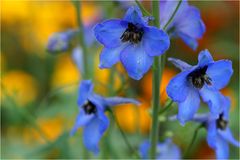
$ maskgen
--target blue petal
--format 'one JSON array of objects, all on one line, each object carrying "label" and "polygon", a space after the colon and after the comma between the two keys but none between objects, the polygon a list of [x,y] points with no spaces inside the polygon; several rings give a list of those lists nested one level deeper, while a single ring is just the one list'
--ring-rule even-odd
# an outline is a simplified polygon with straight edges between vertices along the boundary
[{"label": "blue petal", "polygon": [[103,22],[96,25],[94,29],[94,33],[97,40],[106,47],[108,48],[112,48],[120,46],[122,43],[120,38],[121,36],[124,32],[127,27],[127,22],[117,19],[110,19],[112,20],[107,20]]},{"label": "blue petal", "polygon": [[232,64],[232,62],[228,60],[218,60],[220,61],[216,61],[216,62],[209,65],[208,64],[207,72],[206,70],[207,75],[211,78],[212,82],[212,84],[215,88],[220,89],[224,88],[228,83],[233,73]]},{"label": "blue petal", "polygon": [[97,118],[97,117],[93,119],[84,127],[83,136],[83,140],[84,144],[87,149],[95,154],[98,154],[99,152],[99,150],[98,143],[101,138],[103,134],[106,130],[109,124],[109,121],[105,115],[104,121],[101,119]]},{"label": "blue petal", "polygon": [[190,37],[197,39],[197,38],[201,38],[206,29],[205,30],[205,26],[200,16],[200,12],[197,8],[193,6],[189,6],[182,14],[181,17],[178,18],[176,23],[176,32],[181,33]]},{"label": "blue petal", "polygon": [[192,68],[192,66],[185,62],[179,59],[171,58],[172,57],[168,58],[168,62],[169,60],[174,66],[178,68],[182,71],[188,70]]},{"label": "blue petal", "polygon": [[141,158],[146,159],[148,158],[148,154],[150,146],[150,144],[149,140],[146,140],[140,145],[139,150]]},{"label": "blue petal", "polygon": [[218,118],[220,113],[224,110],[223,109],[224,105],[223,107],[224,102],[222,101],[224,101],[222,96],[220,92],[212,87],[210,87],[205,84],[199,91],[199,92],[201,96],[203,101],[208,104],[210,110],[211,116],[215,117],[213,118]]},{"label": "blue petal", "polygon": [[105,101],[106,105],[110,107],[122,104],[132,103],[133,104],[139,105],[140,103],[139,101],[129,98],[115,97],[111,97],[109,98],[105,98]]},{"label": "blue petal", "polygon": [[92,114],[85,114],[84,110],[82,109],[80,109],[80,111],[78,115],[74,126],[70,134],[72,135],[76,132],[78,128],[85,126],[87,123],[91,121],[91,119],[96,115]]},{"label": "blue petal", "polygon": [[230,128],[226,128],[225,130],[218,130],[219,135],[226,141],[229,142],[233,145],[237,147],[240,147],[240,142],[236,140],[235,139],[232,134]]},{"label": "blue petal", "polygon": [[192,120],[196,122],[203,123],[208,121],[209,115],[210,114],[195,114]]},{"label": "blue petal", "polygon": [[220,137],[218,136],[217,135],[216,144],[216,151],[215,149],[216,153],[216,158],[220,160],[221,159],[228,159],[229,155],[229,146],[227,142],[228,141],[226,141]]},{"label": "blue petal", "polygon": [[214,119],[212,119],[208,121],[207,126],[207,131],[208,129],[207,134],[207,140],[208,144],[212,149],[216,149],[217,132],[216,121],[215,119]]},{"label": "blue petal", "polygon": [[121,62],[122,62],[130,77],[136,80],[138,80],[142,78],[144,74],[148,71],[151,66],[153,62],[153,57],[150,57],[144,50],[141,44],[137,44],[139,45],[130,45],[124,49],[120,55]]},{"label": "blue petal", "polygon": [[181,152],[178,146],[173,143],[171,139],[167,138],[169,139],[166,139],[163,143],[159,143],[157,146],[157,150],[159,150],[157,155],[157,159],[181,159]]},{"label": "blue petal", "polygon": [[202,51],[201,51],[198,56],[198,66],[202,66],[201,67],[209,64],[210,63],[214,62],[212,57],[209,51],[207,49]]},{"label": "blue petal", "polygon": [[179,37],[190,47],[194,50],[196,50],[198,46],[198,43],[196,39],[191,37],[187,35],[182,33],[178,33]]},{"label": "blue petal", "polygon": [[127,46],[123,44],[118,47],[114,48],[105,48],[107,47],[103,48],[103,49],[100,55],[100,63],[99,68],[103,69],[104,68],[109,68],[113,66],[115,64],[120,60],[120,52]]},{"label": "blue petal", "polygon": [[91,81],[92,80],[83,80],[80,85],[79,89],[79,93],[77,102],[79,107],[80,107],[85,104],[90,94],[92,93],[93,89],[93,85]]},{"label": "blue petal", "polygon": [[[186,99],[183,101],[178,103],[178,115],[177,117],[182,126],[183,125],[184,125],[186,121],[188,121],[192,119],[194,115],[197,111],[199,107],[200,103],[200,97],[198,91],[194,89],[189,89],[188,92]],[[178,93],[182,93],[180,90]]]},{"label": "blue petal", "polygon": [[88,97],[89,101],[91,101],[97,108],[97,110],[101,110],[102,112],[105,111],[106,104],[105,103],[104,97],[101,96],[97,94],[94,93],[92,94]]},{"label": "blue petal", "polygon": [[223,102],[222,100],[223,108],[223,116],[225,120],[229,120],[229,112],[231,104],[231,102],[229,98],[230,97],[223,96],[222,94],[222,96]]},{"label": "blue petal", "polygon": [[159,29],[155,27],[146,27],[144,28],[143,41],[143,45],[145,50],[148,55],[153,56],[158,56],[162,54],[168,49],[170,45],[170,41],[168,36],[164,31]]},{"label": "blue petal", "polygon": [[139,7],[135,6],[133,6],[129,8],[126,13],[123,19],[124,20],[132,23],[135,24],[144,25],[142,26],[146,25],[147,25],[147,24],[143,17],[141,10],[140,11]]},{"label": "blue petal", "polygon": [[166,89],[168,95],[173,101],[177,102],[181,102],[185,100],[188,94],[189,90],[188,82],[187,79],[187,75],[191,72],[189,71],[186,71],[182,72],[178,74],[172,79],[170,81]]}]

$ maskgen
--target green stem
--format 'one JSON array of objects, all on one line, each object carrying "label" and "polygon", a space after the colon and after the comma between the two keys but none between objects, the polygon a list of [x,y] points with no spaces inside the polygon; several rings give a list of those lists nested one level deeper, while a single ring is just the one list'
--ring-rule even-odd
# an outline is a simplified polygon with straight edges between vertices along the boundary
[{"label": "green stem", "polygon": [[175,9],[173,13],[170,18],[166,24],[163,28],[163,30],[167,30],[166,29],[170,23],[171,23],[177,12],[182,2],[182,0],[179,0],[179,1],[176,8]]},{"label": "green stem", "polygon": [[76,9],[77,21],[79,27],[79,31],[78,35],[79,33],[78,39],[79,37],[79,43],[83,51],[83,58],[84,68],[83,79],[88,79],[90,75],[89,74],[88,59],[87,55],[88,53],[84,38],[84,28],[81,17],[81,1],[73,1],[74,5]]},{"label": "green stem", "polygon": [[[161,72],[160,68],[161,64],[161,56],[159,56],[154,57],[154,63],[152,68],[153,72],[152,88],[153,102],[153,110],[152,123],[150,137],[150,141],[151,145],[150,150],[150,157],[151,159],[155,159],[156,151],[156,147],[158,140],[158,127],[159,129],[158,122],[158,114],[160,106],[160,90],[159,92],[160,86],[160,78],[162,73],[159,72]],[[160,27],[159,14],[159,1],[152,1],[152,10],[154,18],[154,25],[159,28]]]},{"label": "green stem", "polygon": [[165,112],[169,109],[170,109],[171,105],[172,107],[173,101],[171,99],[170,102],[161,110],[160,110],[158,114],[159,114],[159,115],[164,113]]},{"label": "green stem", "polygon": [[130,152],[133,153],[139,158],[139,156],[135,151],[128,140],[127,137],[121,127],[117,120],[116,116],[115,115],[111,109],[108,109],[108,110],[111,114],[113,118],[117,125],[117,127],[118,127],[123,138],[125,143],[129,149]]},{"label": "green stem", "polygon": [[194,134],[192,138],[191,142],[188,147],[183,157],[184,157],[184,160],[186,158],[190,151],[193,146],[194,143],[197,137],[198,132],[203,126],[203,124],[201,124],[195,129]]},{"label": "green stem", "polygon": [[142,5],[138,0],[135,0],[136,4],[138,5],[141,10],[143,14],[143,15],[148,16],[152,16]]}]

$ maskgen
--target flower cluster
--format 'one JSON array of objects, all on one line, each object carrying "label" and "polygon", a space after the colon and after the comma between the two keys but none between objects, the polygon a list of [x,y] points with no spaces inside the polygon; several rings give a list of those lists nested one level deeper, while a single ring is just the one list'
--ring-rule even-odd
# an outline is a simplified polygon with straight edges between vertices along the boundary
[{"label": "flower cluster", "polygon": [[[153,63],[154,58],[163,54],[170,48],[170,38],[180,37],[191,49],[195,50],[198,46],[198,41],[203,35],[206,29],[205,25],[197,8],[188,4],[187,0],[174,1],[166,0],[161,0],[159,4],[160,11],[159,20],[160,24],[159,28],[155,26],[150,26],[149,21],[155,18],[151,16],[144,16],[142,12],[143,8],[135,6],[130,7],[122,19],[112,19],[96,24],[93,30],[96,39],[103,47],[100,56],[100,61],[99,68],[103,69],[113,67],[116,63],[121,62],[129,76],[135,80],[140,80],[149,70]],[[228,98],[222,95],[220,91],[228,84],[233,73],[232,64],[231,60],[221,60],[215,61],[207,49],[199,52],[197,65],[191,65],[181,60],[174,58],[167,58],[171,63],[181,70],[169,83],[166,89],[169,98],[178,105],[178,111],[177,118],[181,125],[185,125],[188,121],[192,121],[202,123],[206,128],[208,132],[207,137],[207,141],[210,147],[216,151],[217,158],[228,158],[229,149],[228,142],[239,147],[239,143],[233,137],[228,126],[230,102]],[[73,135],[79,127],[83,128],[83,142],[86,148],[96,154],[99,152],[98,142],[109,126],[109,120],[105,113],[116,105],[127,103],[140,104],[135,99],[116,97],[105,98],[93,92],[93,85],[91,80],[82,80],[80,85],[78,99],[79,113],[71,133]],[[69,43],[74,34],[73,30],[55,35],[49,41],[48,50],[54,52],[65,51],[69,47]],[[157,144],[157,159],[168,158],[181,159],[181,150],[173,143],[171,139],[167,139],[165,142]],[[79,46],[73,50],[73,58],[79,69],[83,72],[84,65],[83,56],[88,56]],[[147,139],[140,146],[139,151],[142,158],[146,159],[151,145]],[[200,106],[201,100],[208,105],[210,112],[203,115],[196,114]]]}]

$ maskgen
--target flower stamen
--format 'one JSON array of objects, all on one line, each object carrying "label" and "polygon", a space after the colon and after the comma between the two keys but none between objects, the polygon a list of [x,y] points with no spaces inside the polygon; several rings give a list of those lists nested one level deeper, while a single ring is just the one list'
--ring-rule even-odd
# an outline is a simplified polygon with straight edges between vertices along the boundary
[{"label": "flower stamen", "polygon": [[92,102],[88,101],[86,102],[88,103],[84,104],[83,108],[86,114],[90,114],[98,112],[97,111],[96,107]]},{"label": "flower stamen", "polygon": [[128,27],[124,32],[120,38],[123,41],[121,42],[126,42],[130,41],[129,42],[137,44],[137,43],[141,41],[143,34],[143,30],[142,28],[138,28],[137,26],[132,23],[128,23]]},{"label": "flower stamen", "polygon": [[221,113],[219,117],[216,121],[217,128],[223,130],[225,130],[228,124],[228,121],[223,119],[223,113]]},{"label": "flower stamen", "polygon": [[190,81],[193,85],[196,88],[201,89],[203,86],[205,82],[208,85],[212,85],[211,81],[213,80],[206,74],[206,69],[207,71],[208,66],[203,66],[205,67],[200,67],[196,69],[189,74],[188,74],[187,78],[189,82]]}]

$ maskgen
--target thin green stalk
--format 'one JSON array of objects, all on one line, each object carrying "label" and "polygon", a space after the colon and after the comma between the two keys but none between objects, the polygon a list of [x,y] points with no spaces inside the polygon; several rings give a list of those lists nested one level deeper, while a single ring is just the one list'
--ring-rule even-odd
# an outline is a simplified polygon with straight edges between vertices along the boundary
[{"label": "thin green stalk", "polygon": [[[179,0],[179,1],[173,13],[168,21],[163,28],[164,31],[165,29],[165,32],[167,28],[174,18],[182,2],[182,0]],[[163,54],[162,56],[162,60],[161,65],[162,63],[161,70],[163,70],[164,69],[166,61],[167,54]]]},{"label": "thin green stalk", "polygon": [[158,114],[160,115],[167,111],[169,108],[170,110],[171,105],[172,107],[173,101],[171,99],[170,102],[161,110],[160,110]]},{"label": "thin green stalk", "polygon": [[[154,63],[152,68],[153,72],[152,88],[153,102],[153,110],[152,123],[150,137],[150,141],[151,145],[150,150],[150,157],[151,159],[155,159],[156,151],[156,147],[158,140],[158,127],[159,129],[158,122],[158,114],[160,106],[160,90],[159,92],[160,86],[160,80],[161,74],[162,74],[160,69],[161,63],[161,56],[157,56],[155,57],[154,58]],[[160,27],[159,14],[159,1],[152,1],[152,12],[155,19],[154,20],[154,25],[159,28]]]},{"label": "thin green stalk", "polygon": [[79,43],[83,51],[83,58],[84,68],[83,79],[87,79],[90,78],[89,71],[88,56],[87,58],[88,52],[85,42],[84,37],[84,28],[81,17],[81,1],[73,1],[74,5],[76,9],[77,22],[79,27],[79,34],[78,32]]},{"label": "thin green stalk", "polygon": [[184,160],[186,158],[190,151],[193,146],[194,143],[197,137],[198,132],[203,126],[203,124],[201,124],[195,129],[194,134],[192,138],[191,142],[188,147],[183,157],[184,157]]},{"label": "thin green stalk", "polygon": [[135,152],[134,148],[133,148],[127,138],[127,137],[121,127],[117,120],[116,116],[115,115],[111,109],[109,109],[107,110],[111,113],[112,117],[117,125],[117,127],[118,127],[123,138],[125,143],[129,149],[130,152],[133,153],[139,158],[139,156],[137,152]]},{"label": "thin green stalk", "polygon": [[175,9],[173,13],[170,18],[166,24],[163,28],[163,30],[167,30],[166,29],[172,21],[176,14],[182,2],[182,0],[179,0],[179,1],[176,8]]},{"label": "thin green stalk", "polygon": [[143,14],[143,15],[148,16],[153,16],[142,6],[141,2],[140,2],[137,0],[135,0],[136,4],[138,5],[141,10]]}]

